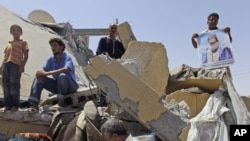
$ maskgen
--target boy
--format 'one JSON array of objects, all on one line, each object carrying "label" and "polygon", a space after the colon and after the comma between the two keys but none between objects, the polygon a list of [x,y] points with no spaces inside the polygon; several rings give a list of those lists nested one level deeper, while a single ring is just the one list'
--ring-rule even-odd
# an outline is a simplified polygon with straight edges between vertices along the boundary
[{"label": "boy", "polygon": [[1,112],[4,112],[10,110],[13,112],[17,111],[19,107],[20,97],[20,85],[21,73],[24,72],[25,65],[28,59],[28,54],[29,50],[27,42],[19,38],[22,34],[22,29],[19,25],[15,24],[10,27],[10,32],[13,36],[13,40],[8,43],[4,51],[4,57],[2,65],[0,71],[2,74],[2,84],[4,96],[4,107],[0,109]]}]

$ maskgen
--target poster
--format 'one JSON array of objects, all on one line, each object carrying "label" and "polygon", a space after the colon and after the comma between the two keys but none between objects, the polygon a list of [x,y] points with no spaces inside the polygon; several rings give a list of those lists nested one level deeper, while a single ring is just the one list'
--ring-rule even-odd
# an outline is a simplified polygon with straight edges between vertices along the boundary
[{"label": "poster", "polygon": [[198,40],[198,49],[199,59],[201,63],[201,67],[208,69],[226,67],[234,63],[234,59],[231,45],[229,37],[227,33],[226,33],[222,30],[212,30],[214,31],[205,32],[199,35]]}]

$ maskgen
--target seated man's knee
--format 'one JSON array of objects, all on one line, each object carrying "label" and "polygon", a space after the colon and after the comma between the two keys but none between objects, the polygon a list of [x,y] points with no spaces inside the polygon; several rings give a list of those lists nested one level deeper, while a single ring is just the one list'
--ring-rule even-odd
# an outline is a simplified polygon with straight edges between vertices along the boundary
[{"label": "seated man's knee", "polygon": [[70,80],[68,75],[64,74],[66,73],[62,73],[60,74],[59,75],[58,80],[59,82],[63,82],[64,83],[66,81]]},{"label": "seated man's knee", "polygon": [[59,79],[67,79],[68,77],[65,73],[60,73],[59,76],[58,80]]}]

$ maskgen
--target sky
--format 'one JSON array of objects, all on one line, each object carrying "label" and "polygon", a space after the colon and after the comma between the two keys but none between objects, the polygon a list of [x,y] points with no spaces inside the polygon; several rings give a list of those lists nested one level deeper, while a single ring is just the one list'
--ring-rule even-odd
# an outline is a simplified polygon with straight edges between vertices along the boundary
[{"label": "sky", "polygon": [[[237,92],[241,95],[250,95],[250,67],[249,63],[250,57],[250,48],[246,48],[249,40],[249,29],[250,21],[249,17],[250,9],[250,0],[231,0],[233,1],[213,0],[206,1],[198,0],[117,0],[67,0],[63,1],[49,0],[0,0],[0,4],[5,7],[23,17],[27,18],[30,12],[38,9],[43,10],[49,13],[53,16],[57,23],[63,23],[68,22],[75,28],[107,28],[109,24],[118,19],[119,23],[128,22],[130,25],[135,36],[138,41],[145,41],[162,43],[166,49],[169,62],[167,67],[171,70],[184,64],[196,68],[200,68],[200,63],[198,57],[198,50],[193,48],[191,42],[191,37],[193,33],[199,33],[207,28],[207,16],[213,12],[217,12],[220,16],[218,26],[219,28],[230,27],[233,40],[232,44],[232,48],[235,60],[234,64],[230,66],[234,85]],[[100,37],[90,37],[90,48],[95,52],[97,47],[98,41]]]}]

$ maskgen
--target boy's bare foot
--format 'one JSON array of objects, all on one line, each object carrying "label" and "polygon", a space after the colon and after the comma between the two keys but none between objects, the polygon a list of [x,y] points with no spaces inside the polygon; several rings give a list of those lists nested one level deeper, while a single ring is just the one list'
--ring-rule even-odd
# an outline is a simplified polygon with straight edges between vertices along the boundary
[{"label": "boy's bare foot", "polygon": [[1,109],[0,107],[0,112],[5,112],[9,110],[10,109],[6,107],[2,107]]}]

